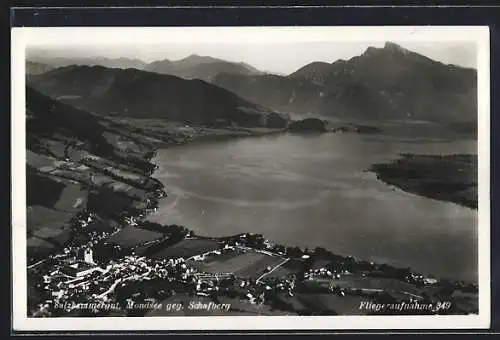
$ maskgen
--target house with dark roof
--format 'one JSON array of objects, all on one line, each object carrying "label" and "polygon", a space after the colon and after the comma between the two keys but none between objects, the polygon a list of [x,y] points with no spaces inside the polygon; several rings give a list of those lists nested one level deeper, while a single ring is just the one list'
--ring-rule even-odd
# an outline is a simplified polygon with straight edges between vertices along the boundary
[{"label": "house with dark roof", "polygon": [[101,268],[95,265],[85,262],[75,262],[75,263],[68,265],[62,269],[62,272],[70,276],[77,277],[82,277],[90,274],[96,271],[104,272],[102,271],[105,271]]}]

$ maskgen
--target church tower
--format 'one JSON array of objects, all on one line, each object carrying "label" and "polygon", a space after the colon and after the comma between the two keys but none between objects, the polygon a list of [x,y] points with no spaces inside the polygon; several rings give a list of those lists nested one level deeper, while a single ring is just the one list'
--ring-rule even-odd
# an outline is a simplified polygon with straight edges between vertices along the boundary
[{"label": "church tower", "polygon": [[91,248],[85,248],[83,255],[83,261],[86,263],[93,264],[95,263],[93,257],[93,252]]}]

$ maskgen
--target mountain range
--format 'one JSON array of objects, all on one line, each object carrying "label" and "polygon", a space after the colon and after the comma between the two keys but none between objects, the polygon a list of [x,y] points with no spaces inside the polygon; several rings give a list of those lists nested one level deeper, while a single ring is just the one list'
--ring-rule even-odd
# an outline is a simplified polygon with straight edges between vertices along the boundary
[{"label": "mountain range", "polygon": [[[29,77],[34,87],[48,95],[66,100],[73,96],[72,103],[103,114],[106,110],[135,117],[158,117],[198,122],[214,121],[215,117],[228,117],[228,110],[238,107],[250,108],[254,112],[270,112],[340,118],[347,120],[372,120],[427,121],[450,124],[475,125],[477,118],[477,74],[476,70],[441,63],[411,51],[389,41],[381,48],[369,47],[360,55],[347,60],[338,60],[331,63],[323,62],[313,62],[288,75],[266,74],[247,64],[230,62],[212,57],[193,55],[177,61],[163,60],[147,64],[133,59],[121,58],[115,59],[99,58],[85,62],[89,65],[102,64],[107,67],[69,66]],[[130,68],[135,65],[136,70],[111,70],[110,68]]]},{"label": "mountain range", "polygon": [[171,61],[167,59],[150,63],[145,68],[145,70],[158,73],[173,75],[187,79],[193,79],[197,78],[207,81],[212,81],[219,73],[223,72],[232,74],[247,75],[259,75],[264,73],[245,63],[235,63],[211,57],[194,55],[191,55],[179,61]]},{"label": "mountain range", "polygon": [[233,125],[248,127],[265,127],[272,123],[273,126],[282,127],[286,126],[286,121],[271,110],[243,99],[229,91],[198,79],[188,80],[174,76],[161,74],[133,69],[114,69],[101,66],[66,66],[38,75],[29,76],[29,85],[46,95],[85,110],[101,115],[117,115],[138,118],[160,118],[192,124],[211,125],[216,124],[228,126]]},{"label": "mountain range", "polygon": [[32,55],[27,58],[27,63],[33,63],[44,64],[53,69],[68,66],[75,65],[98,66],[102,66],[110,68],[116,68],[125,69],[130,68],[143,69],[148,64],[141,60],[133,58],[127,58],[123,57],[119,58],[93,57],[57,57],[46,55]]},{"label": "mountain range", "polygon": [[476,70],[441,63],[389,42],[382,48],[369,47],[362,55],[346,60],[339,60],[332,63],[314,62],[306,65],[288,76],[267,75],[257,75],[247,76],[225,73],[220,73],[211,83],[232,91],[243,98],[278,111],[301,114],[308,114],[344,118],[376,120],[402,120],[442,122],[474,122],[477,118],[477,77]]},{"label": "mountain range", "polygon": [[210,81],[218,74],[222,72],[235,74],[250,75],[257,75],[265,73],[244,62],[237,63],[207,56],[201,56],[193,54],[183,59],[175,61],[166,59],[155,61],[148,63],[138,59],[124,58],[114,58],[94,57],[80,58],[58,57],[52,57],[45,55],[32,56],[28,58],[27,65],[46,65],[46,67],[51,69],[73,65],[98,66],[102,66],[110,68],[117,68],[124,69],[131,68],[164,74],[172,75],[188,79],[201,79],[206,81]]}]

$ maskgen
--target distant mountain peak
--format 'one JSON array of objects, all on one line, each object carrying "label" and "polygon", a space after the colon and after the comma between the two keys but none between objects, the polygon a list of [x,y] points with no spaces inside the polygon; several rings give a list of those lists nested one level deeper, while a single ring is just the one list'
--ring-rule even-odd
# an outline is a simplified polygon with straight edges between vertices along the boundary
[{"label": "distant mountain peak", "polygon": [[407,52],[410,51],[397,44],[393,42],[387,41],[384,45],[384,49],[392,50],[394,51]]},{"label": "distant mountain peak", "polygon": [[177,61],[188,60],[192,60],[203,59],[203,57],[199,55],[195,54],[191,54],[186,57],[179,60]]},{"label": "distant mountain peak", "polygon": [[399,60],[403,60],[429,64],[441,63],[423,55],[413,51],[407,49],[395,43],[387,41],[383,47],[379,48],[371,46],[367,48],[365,52],[359,57],[353,57],[356,59],[362,57],[372,57],[395,58]]},{"label": "distant mountain peak", "polygon": [[475,71],[456,67],[452,67],[391,42],[382,43],[369,47],[361,54],[344,61],[338,60],[330,64],[318,61],[309,63],[286,77],[267,77],[221,76],[216,78],[213,84],[223,87],[248,100],[282,112],[291,112],[295,114],[306,114],[311,113],[316,115],[379,120],[414,120],[438,122],[473,121],[477,115],[476,92],[477,77]]},{"label": "distant mountain peak", "polygon": [[171,60],[167,59],[163,59],[161,60],[156,60],[149,63],[149,65],[154,64],[172,64],[173,62]]},{"label": "distant mountain peak", "polygon": [[201,56],[196,54],[192,54],[182,59],[174,61],[164,60],[150,63],[145,69],[147,71],[158,73],[174,75],[186,79],[195,79],[197,78],[209,82],[220,73],[251,74],[262,74],[262,72],[250,65],[243,62],[232,62],[208,56]]},{"label": "distant mountain peak", "polygon": [[291,77],[303,77],[316,81],[314,82],[322,83],[322,79],[324,75],[330,73],[332,68],[332,64],[325,62],[320,61],[316,61],[308,64],[304,66],[298,70],[289,75]]},{"label": "distant mountain peak", "polygon": [[373,47],[373,46],[368,47],[362,55],[364,56],[377,54],[378,55],[382,54],[401,55],[415,54],[415,53],[395,43],[388,41],[387,41],[382,48]]},{"label": "distant mountain peak", "polygon": [[184,58],[185,59],[194,59],[199,58],[203,58],[205,57],[194,53]]},{"label": "distant mountain peak", "polygon": [[221,59],[214,58],[209,56],[203,56],[195,54],[192,54],[182,59],[177,61],[177,63],[187,63],[185,62],[193,63],[208,62],[212,62],[221,61]]},{"label": "distant mountain peak", "polygon": [[245,62],[239,62],[238,65],[242,66],[248,70],[255,74],[264,74],[267,72],[264,72]]}]

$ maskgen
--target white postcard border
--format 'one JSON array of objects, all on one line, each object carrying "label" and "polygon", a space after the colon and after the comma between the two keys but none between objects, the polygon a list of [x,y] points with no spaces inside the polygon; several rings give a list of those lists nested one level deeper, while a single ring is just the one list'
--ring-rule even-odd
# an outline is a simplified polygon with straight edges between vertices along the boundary
[{"label": "white postcard border", "polygon": [[[126,331],[170,330],[293,330],[432,329],[469,329],[488,328],[490,324],[490,119],[490,55],[489,28],[485,26],[430,26],[316,27],[108,27],[12,28],[11,33],[11,62],[12,110],[11,114],[12,228],[12,262],[13,274],[12,326],[14,331],[101,331],[105,330]],[[477,42],[478,98],[478,197],[478,241],[479,315],[433,316],[245,316],[147,317],[141,318],[119,317],[85,318],[27,318],[26,228],[25,112],[25,46],[59,45],[64,46],[91,44],[95,45],[136,43],[145,44],[177,43],[189,41],[189,43],[211,43],[215,38],[218,43],[247,42],[342,41],[472,41]]]}]

